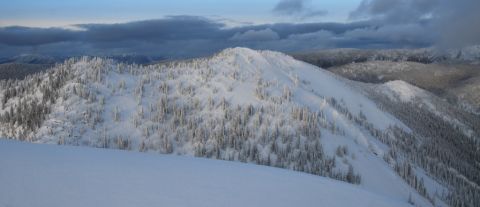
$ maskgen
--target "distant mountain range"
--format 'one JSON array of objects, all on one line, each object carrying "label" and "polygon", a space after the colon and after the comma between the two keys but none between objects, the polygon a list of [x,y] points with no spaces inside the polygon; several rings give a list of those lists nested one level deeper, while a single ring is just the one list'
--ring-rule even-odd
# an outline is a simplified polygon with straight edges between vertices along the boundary
[{"label": "distant mountain range", "polygon": [[372,61],[396,61],[394,62],[405,61],[428,64],[433,63],[461,63],[480,64],[480,45],[457,49],[445,49],[431,48],[409,49],[333,49],[323,50],[292,53],[291,55],[297,59],[325,68],[353,63]]},{"label": "distant mountain range", "polygon": [[60,62],[66,59],[66,58],[55,57],[51,56],[38,55],[34,54],[22,54],[24,55],[13,56],[15,57],[1,58],[0,60],[0,64],[10,63],[27,64],[43,64],[47,65],[56,64],[54,63]]},{"label": "distant mountain range", "polygon": [[[34,54],[23,54],[17,56],[0,58],[0,64],[9,63],[33,64],[40,64],[51,65],[57,63],[61,63],[67,59],[71,58],[73,57],[67,57],[49,56]],[[119,62],[130,64],[148,64],[165,59],[161,57],[156,57],[143,55],[129,54],[125,54],[123,55],[115,55],[97,56],[103,58],[112,59]]]},{"label": "distant mountain range", "polygon": [[455,105],[457,105],[475,113],[480,114],[480,46],[473,46],[455,50],[440,50],[432,48],[420,49],[365,50],[353,49],[337,49],[307,52],[292,54],[295,58],[324,68],[349,79],[369,83],[383,83],[395,80],[402,80],[416,86],[431,92]]},{"label": "distant mountain range", "polygon": [[[0,58],[0,79],[22,79],[28,75],[32,74],[51,68],[56,64],[60,64],[64,62],[64,61],[74,57],[65,57],[47,56],[31,54],[25,54],[21,55],[7,58]],[[102,56],[102,58],[109,59],[113,60],[120,63],[129,64],[139,64],[143,65],[155,63],[164,60],[163,58],[159,57],[153,57],[141,55],[111,55],[109,56]]]}]

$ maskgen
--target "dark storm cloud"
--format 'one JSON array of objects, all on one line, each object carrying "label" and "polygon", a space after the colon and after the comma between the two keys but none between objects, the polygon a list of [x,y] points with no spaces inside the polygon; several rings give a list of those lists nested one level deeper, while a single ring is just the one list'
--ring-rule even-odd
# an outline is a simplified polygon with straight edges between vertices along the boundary
[{"label": "dark storm cloud", "polygon": [[426,28],[417,24],[402,24],[398,25],[388,25],[377,27],[362,28],[349,31],[344,34],[346,42],[342,42],[348,46],[349,40],[352,45],[354,45],[357,43],[362,43],[366,45],[370,45],[372,47],[418,47],[428,47],[432,43],[432,39],[436,39],[436,34],[432,33]]},{"label": "dark storm cloud", "polygon": [[[436,41],[438,46],[455,47],[460,47],[475,44],[480,44],[480,11],[480,1],[472,0],[457,0],[453,1],[449,0],[363,0],[356,10],[352,11],[350,15],[350,19],[368,19],[375,22],[379,25],[420,24],[428,21],[428,25],[421,25],[428,29],[429,33],[438,33]],[[421,37],[420,30],[417,34]]]},{"label": "dark storm cloud", "polygon": [[85,34],[86,40],[96,42],[106,42],[132,40],[163,41],[172,40],[182,40],[195,38],[202,39],[221,38],[223,34],[222,33],[221,28],[225,26],[224,24],[218,23],[203,17],[187,16],[172,16],[164,19],[140,21],[120,24],[93,24],[75,25],[88,30]]},{"label": "dark storm cloud", "polygon": [[328,12],[324,10],[314,10],[310,8],[307,7],[307,4],[311,2],[308,0],[282,0],[274,7],[273,12],[278,15],[293,16],[303,19],[320,16],[325,16]]},{"label": "dark storm cloud", "polygon": [[211,39],[224,38],[229,37],[230,33],[222,29],[225,25],[202,17],[186,16],[173,16],[164,19],[140,21],[126,23],[112,24],[85,24],[73,25],[81,30],[72,30],[61,28],[40,28],[18,27],[8,27],[0,28],[0,44],[19,46],[38,45],[68,41],[77,41],[91,43],[102,43],[128,41],[132,41],[136,40],[160,42],[172,40]]},{"label": "dark storm cloud", "polygon": [[352,23],[304,23],[298,24],[286,23],[268,24],[264,25],[246,26],[229,29],[235,33],[242,32],[250,30],[263,30],[269,28],[275,32],[279,35],[280,39],[284,39],[293,34],[299,34],[310,33],[322,30],[330,31],[336,34],[340,34],[354,29],[369,27],[371,24],[368,22],[356,22]]},{"label": "dark storm cloud", "polygon": [[0,44],[21,46],[38,45],[58,42],[75,40],[78,34],[72,31],[58,28],[35,28],[12,26],[14,27],[6,27],[0,28]]},{"label": "dark storm cloud", "polygon": [[429,18],[432,13],[438,4],[439,0],[363,0],[360,4],[357,9],[351,12],[350,17],[351,19],[360,18],[371,18],[382,21],[384,23],[392,24],[393,23],[408,23],[415,22],[420,20]]},{"label": "dark storm cloud", "polygon": [[381,48],[404,47],[420,47],[431,45],[430,36],[416,35],[424,32],[422,27],[415,24],[403,26],[379,26],[369,21],[363,21],[348,23],[285,23],[228,27],[223,23],[208,18],[188,16],[173,16],[164,19],[140,21],[115,24],[90,24],[74,25],[78,30],[73,30],[57,28],[40,28],[12,27],[0,28],[0,55],[17,55],[21,53],[39,53],[55,55],[98,55],[139,54],[178,58],[208,55],[228,47],[242,46],[251,48],[276,50],[288,52],[293,51],[326,48],[344,47]]},{"label": "dark storm cloud", "polygon": [[444,3],[439,6],[438,18],[435,24],[441,34],[441,45],[448,47],[463,46],[475,44],[480,44],[480,1],[476,0],[463,0],[449,1],[443,0]]}]

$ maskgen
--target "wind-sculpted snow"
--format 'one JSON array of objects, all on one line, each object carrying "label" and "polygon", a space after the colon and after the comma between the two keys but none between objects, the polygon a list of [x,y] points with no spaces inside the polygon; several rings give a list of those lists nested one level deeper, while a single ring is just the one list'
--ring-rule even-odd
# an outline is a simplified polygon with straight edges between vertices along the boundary
[{"label": "wind-sculpted snow", "polygon": [[395,117],[381,109],[375,102],[363,95],[361,87],[355,88],[347,81],[328,72],[280,53],[267,51],[256,51],[244,48],[227,49],[212,57],[144,66],[124,64],[98,58],[71,59],[46,72],[15,82],[1,82],[3,96],[2,101],[0,136],[41,143],[87,146],[149,152],[169,153],[245,162],[284,168],[332,178],[360,185],[359,187],[395,200],[409,200],[419,206],[431,206],[434,200],[444,199],[450,191],[410,163],[403,153],[404,145],[395,147],[395,143],[415,144],[411,130]]}]

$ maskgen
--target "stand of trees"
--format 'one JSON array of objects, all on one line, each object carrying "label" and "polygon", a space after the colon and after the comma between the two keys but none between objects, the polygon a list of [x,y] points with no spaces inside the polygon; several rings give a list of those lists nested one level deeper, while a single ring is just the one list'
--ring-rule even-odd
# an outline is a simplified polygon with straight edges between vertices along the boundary
[{"label": "stand of trees", "polygon": [[[461,129],[447,122],[442,118],[412,102],[413,103],[401,103],[392,101],[387,97],[381,94],[373,93],[370,96],[377,100],[377,103],[381,103],[381,107],[393,114],[414,131],[412,133],[408,133],[398,127],[391,127],[388,133],[378,139],[389,145],[391,150],[388,156],[394,158],[401,154],[405,161],[417,165],[426,171],[429,176],[434,178],[439,182],[448,187],[449,192],[443,192],[438,196],[452,206],[476,206],[480,200],[480,164],[480,152],[479,154],[480,144],[478,136],[478,131],[474,131],[472,136],[466,136]],[[403,177],[410,177],[409,169],[411,165],[401,164],[396,166],[397,171]],[[407,183],[417,188],[420,194],[425,194],[418,180],[407,178]],[[475,123],[480,123],[480,117],[475,120],[469,120]],[[431,201],[435,200],[427,196]],[[470,117],[470,119],[475,119],[475,117]],[[457,114],[458,117],[463,114]]]}]

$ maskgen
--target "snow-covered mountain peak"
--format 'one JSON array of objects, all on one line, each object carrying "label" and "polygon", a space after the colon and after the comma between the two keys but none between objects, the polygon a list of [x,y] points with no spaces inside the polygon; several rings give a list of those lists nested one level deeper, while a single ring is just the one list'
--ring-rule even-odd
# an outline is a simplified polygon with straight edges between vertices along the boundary
[{"label": "snow-covered mountain peak", "polygon": [[[394,172],[392,165],[397,166],[397,170],[405,168],[401,159],[387,163],[383,160],[393,160],[388,144],[397,138],[395,132],[403,131],[408,134],[409,129],[400,121],[382,109],[351,82],[315,66],[294,59],[282,53],[267,51],[257,51],[245,48],[230,48],[208,58],[169,62],[145,66],[125,64],[99,58],[85,58],[69,60],[47,72],[21,82],[14,93],[6,90],[1,91],[9,94],[5,100],[2,119],[11,124],[0,125],[0,135],[44,143],[52,143],[181,154],[254,163],[297,170],[359,184],[370,191],[381,193],[393,198],[406,200],[411,193],[420,204],[430,205]],[[17,109],[20,101],[28,108]],[[393,183],[391,187],[386,188],[385,183]],[[26,117],[39,114],[44,117]],[[29,123],[22,120],[34,120]]]},{"label": "snow-covered mountain peak", "polygon": [[258,51],[247,48],[237,47],[235,48],[228,48],[219,53],[210,59],[213,64],[227,64],[230,66],[217,69],[223,70],[236,69],[240,73],[263,73],[274,70],[281,70],[285,68],[288,64],[300,62],[293,59],[293,58],[284,54],[278,52],[268,51]]},{"label": "snow-covered mountain peak", "polygon": [[[371,121],[373,125],[381,129],[385,129],[389,126],[396,125],[403,126],[397,120],[388,114],[382,111],[370,100],[361,94],[343,78],[339,77],[332,73],[312,65],[296,60],[290,56],[278,52],[268,51],[258,51],[246,48],[229,48],[221,52],[209,60],[209,65],[213,70],[224,74],[223,77],[219,76],[215,84],[222,83],[225,74],[230,78],[225,81],[226,85],[222,86],[232,89],[234,93],[230,98],[236,103],[247,103],[255,104],[259,102],[259,97],[268,96],[267,99],[271,99],[279,101],[287,95],[290,102],[297,105],[315,110],[321,109],[328,112],[337,111],[329,104],[325,104],[325,100],[334,100],[335,104],[347,108],[351,114],[364,114],[367,119]],[[242,94],[242,96],[237,96],[237,94]]]},{"label": "snow-covered mountain peak", "polygon": [[282,53],[273,51],[263,50],[254,50],[249,48],[241,47],[235,47],[233,48],[227,48],[218,53],[216,56],[231,56],[236,58],[257,59],[257,60],[271,56],[275,56],[275,55],[279,56],[290,57]]},{"label": "snow-covered mountain peak", "polygon": [[241,47],[235,47],[233,48],[227,48],[218,53],[221,55],[229,55],[246,56],[259,56],[260,54],[260,52],[249,48]]}]

